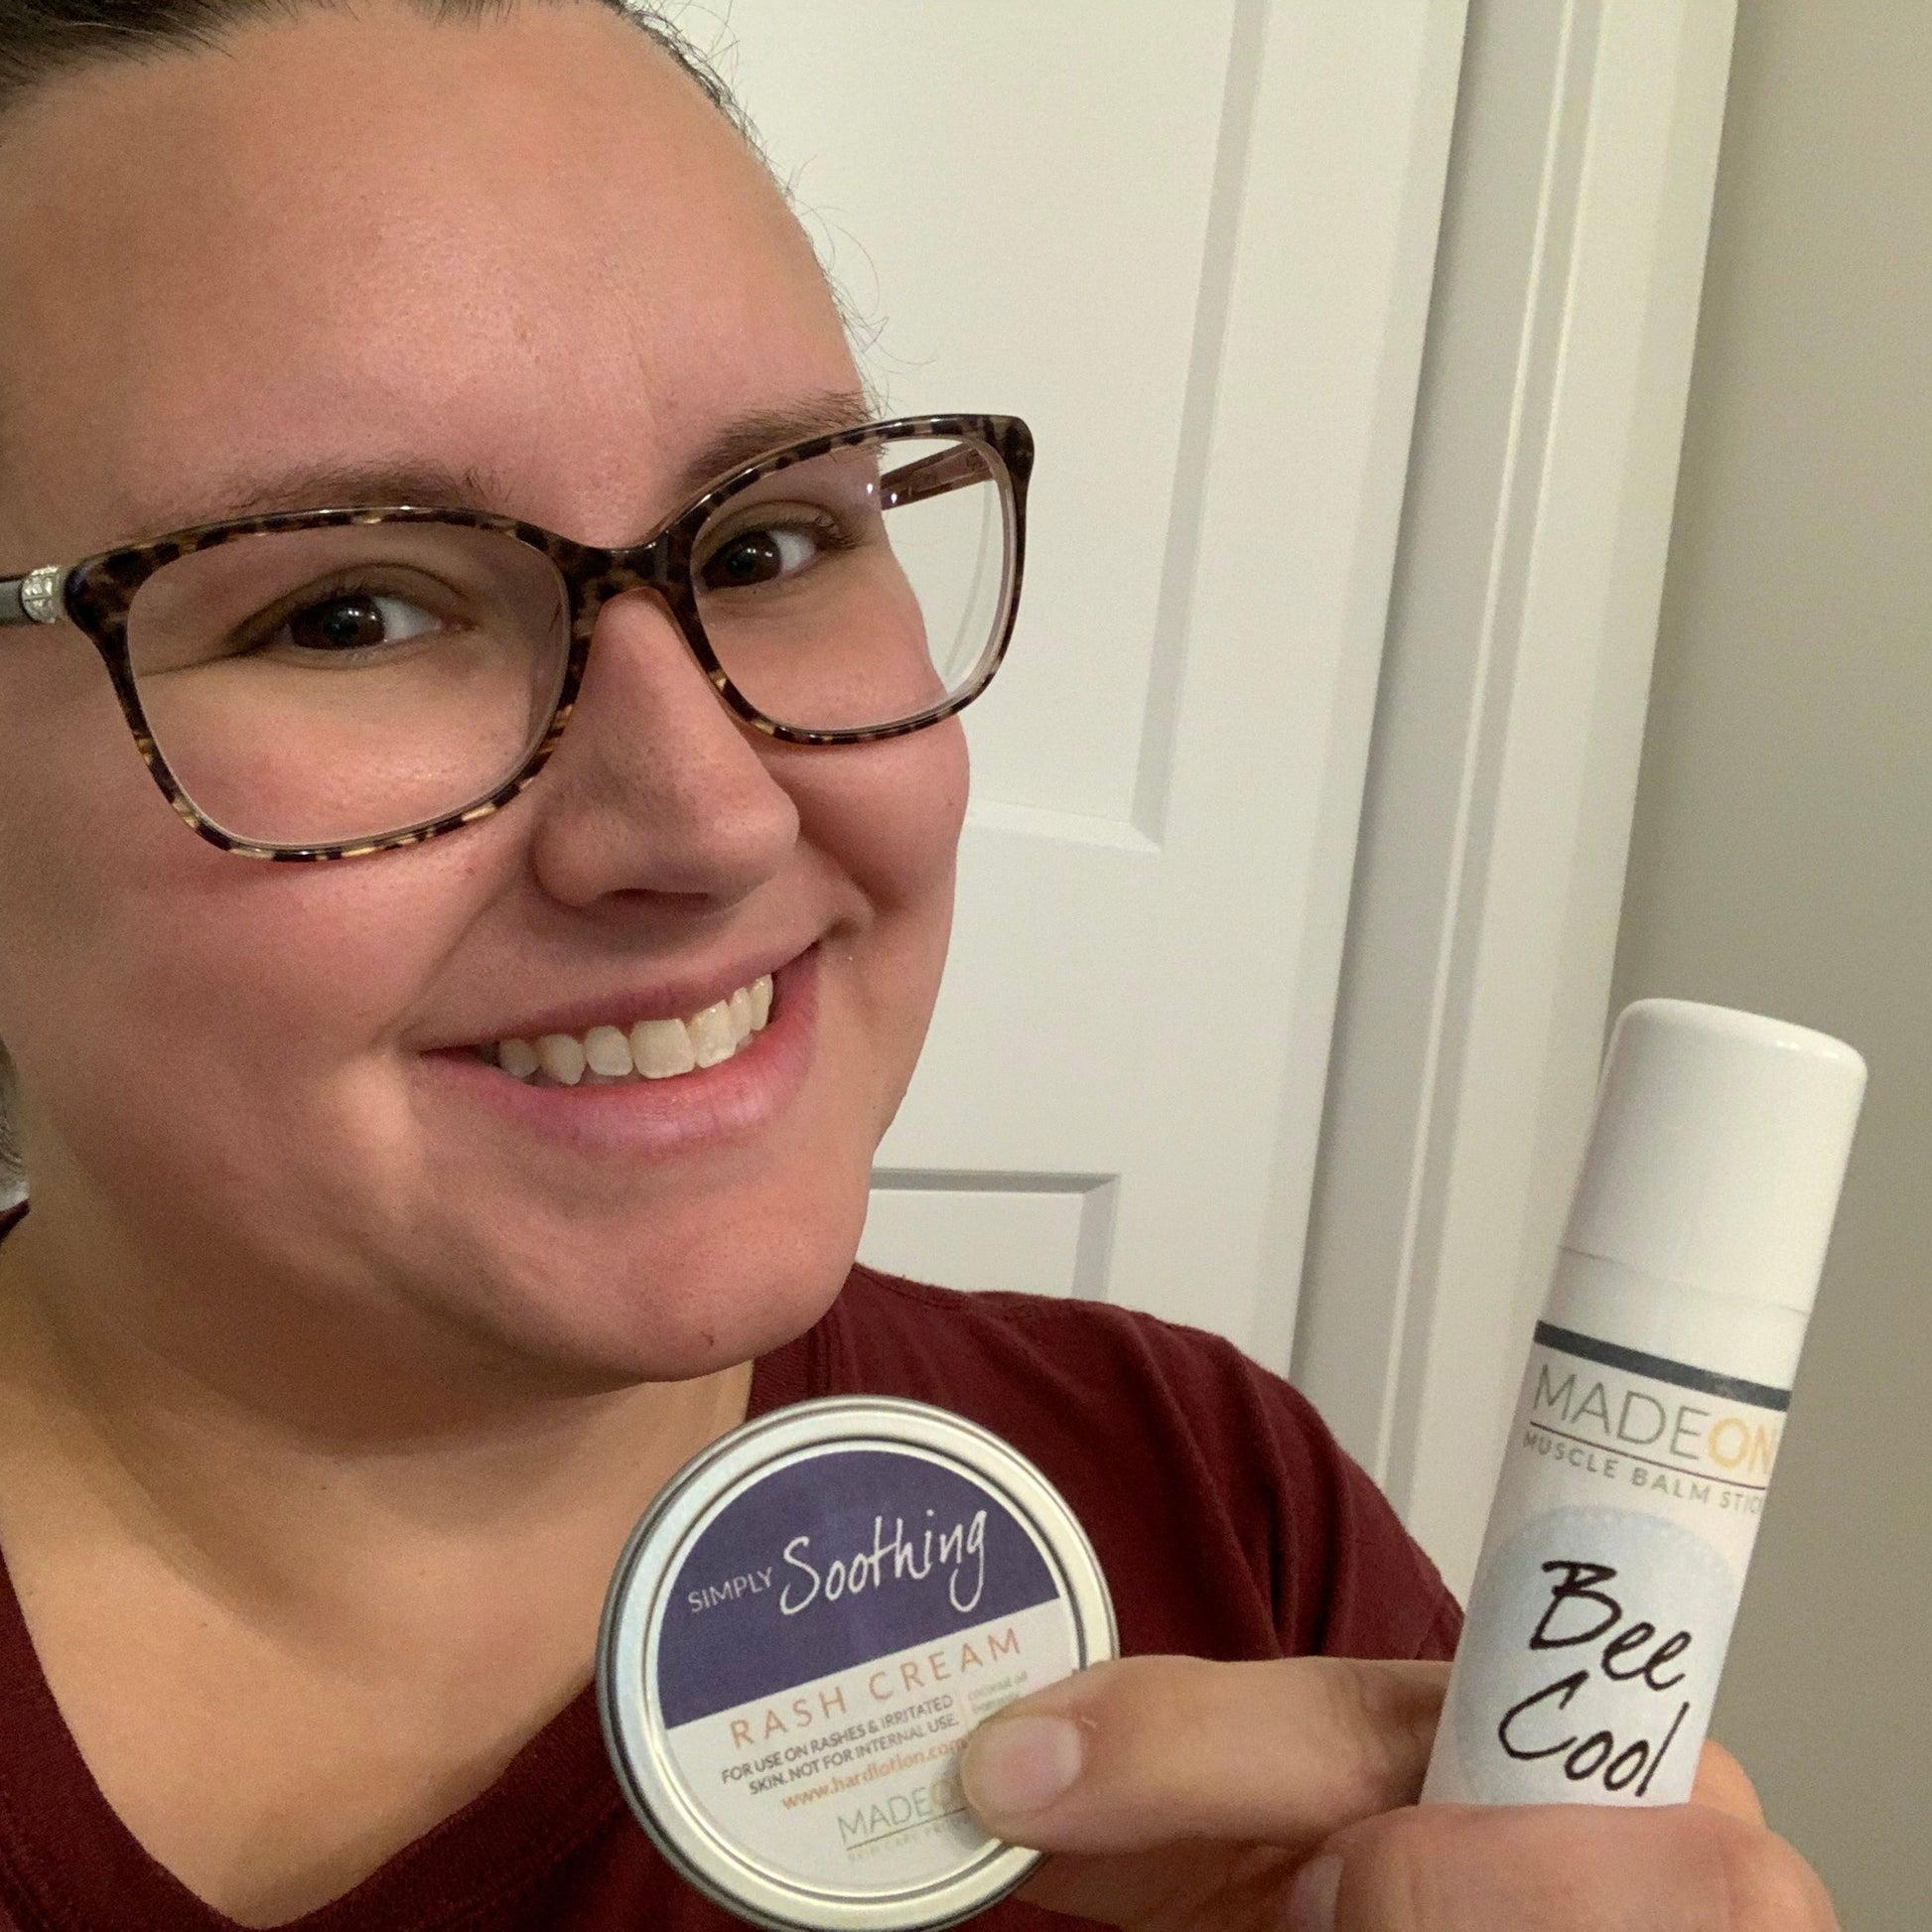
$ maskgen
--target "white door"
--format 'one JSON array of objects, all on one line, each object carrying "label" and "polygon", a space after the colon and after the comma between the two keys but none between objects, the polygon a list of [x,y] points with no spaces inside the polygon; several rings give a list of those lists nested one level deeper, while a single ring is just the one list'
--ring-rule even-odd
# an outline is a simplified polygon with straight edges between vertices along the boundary
[{"label": "white door", "polygon": [[[1457,0],[732,0],[722,58],[849,297],[879,333],[868,363],[894,411],[1001,409],[1026,416],[1038,441],[1024,612],[1001,679],[967,717],[976,769],[951,965],[919,1074],[879,1159],[866,1258],[933,1281],[1104,1298],[1217,1329],[1281,1367],[1288,1355],[1463,26]],[[701,44],[714,39],[715,0],[682,16]]]}]

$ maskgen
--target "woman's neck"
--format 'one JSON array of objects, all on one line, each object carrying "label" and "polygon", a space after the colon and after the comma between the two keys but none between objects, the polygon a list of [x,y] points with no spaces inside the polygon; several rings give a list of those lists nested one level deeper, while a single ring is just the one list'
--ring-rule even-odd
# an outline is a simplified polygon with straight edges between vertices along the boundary
[{"label": "woman's neck", "polygon": [[[327,1901],[492,1781],[518,1747],[587,1681],[607,1580],[631,1524],[678,1465],[746,1416],[751,1363],[684,1381],[565,1394],[539,1377],[520,1394],[503,1382],[496,1402],[425,1400],[420,1428],[401,1428],[396,1383],[332,1435],[305,1405],[294,1414],[198,1373],[178,1343],[160,1349],[139,1321],[114,1323],[115,1298],[44,1265],[31,1214],[0,1246],[0,1543],[48,1680],[94,1778],[147,1850],[203,1896],[245,1923],[270,1924]],[[185,1750],[225,1766],[219,1798],[170,1771]]]},{"label": "woman's neck", "polygon": [[[84,1486],[122,1523],[224,1591],[271,1601],[282,1614],[311,1603],[323,1617],[394,1614],[414,1596],[534,1554],[539,1576],[590,1563],[605,1575],[633,1519],[688,1456],[745,1418],[751,1363],[677,1382],[575,1388],[549,1363],[520,1378],[469,1336],[451,1335],[445,1362],[418,1332],[372,1320],[375,1337],[303,1335],[302,1297],[289,1297],[287,1345],[271,1371],[239,1387],[234,1364],[273,1350],[274,1340],[220,1331],[205,1369],[182,1326],[143,1318],[169,1290],[78,1281],[31,1213],[0,1246],[0,1456],[28,1455],[41,1472],[34,1488]],[[0,1539],[13,1510],[0,1488]]]}]

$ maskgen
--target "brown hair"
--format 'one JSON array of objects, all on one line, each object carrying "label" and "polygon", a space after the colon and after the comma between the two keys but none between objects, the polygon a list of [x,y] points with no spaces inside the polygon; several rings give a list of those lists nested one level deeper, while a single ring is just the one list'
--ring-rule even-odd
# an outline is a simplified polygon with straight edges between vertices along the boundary
[{"label": "brown hair", "polygon": [[17,1190],[24,1177],[14,1132],[16,1082],[12,1063],[3,1043],[0,1043],[0,1203]]},{"label": "brown hair", "polygon": [[[140,61],[173,52],[217,49],[224,35],[256,22],[293,20],[312,11],[353,12],[353,0],[0,0],[0,119],[30,93],[64,73],[82,68]],[[760,156],[756,133],[716,69],[679,29],[646,0],[586,0],[623,16],[666,53]],[[460,24],[505,17],[520,0],[395,0],[432,21]],[[571,4],[575,0],[543,0],[544,4]]]}]

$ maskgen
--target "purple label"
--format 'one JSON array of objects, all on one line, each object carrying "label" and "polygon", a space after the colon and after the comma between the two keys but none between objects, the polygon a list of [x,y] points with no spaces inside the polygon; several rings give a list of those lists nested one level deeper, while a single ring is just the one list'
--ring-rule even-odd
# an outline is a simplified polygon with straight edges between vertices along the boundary
[{"label": "purple label", "polygon": [[759,1479],[728,1503],[697,1538],[667,1593],[658,1653],[656,1700],[663,1725],[676,1726],[879,1657],[1058,1598],[1060,1590],[1030,1534],[999,1495],[963,1473],[919,1455],[869,1448],[818,1452]]}]

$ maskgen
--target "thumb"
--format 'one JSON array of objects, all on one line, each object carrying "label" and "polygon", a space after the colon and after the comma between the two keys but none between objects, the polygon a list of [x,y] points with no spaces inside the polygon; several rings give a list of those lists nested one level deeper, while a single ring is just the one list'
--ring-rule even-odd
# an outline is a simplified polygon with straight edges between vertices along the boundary
[{"label": "thumb", "polygon": [[1720,1811],[1745,1824],[1761,1827],[1767,1822],[1752,1782],[1735,1757],[1716,1741],[1705,1741],[1690,1799],[1690,1803]]},{"label": "thumb", "polygon": [[976,1727],[962,1754],[961,1777],[966,1802],[985,1827],[1008,1841],[1059,1852],[1120,1853],[1196,1840],[1259,1842],[1290,1849],[1311,1848],[1347,1823],[1413,1802],[1420,1789],[1448,1677],[1447,1665],[1310,1658],[1224,1664],[1182,1657],[1143,1657],[1100,1664],[1014,1704]]}]

